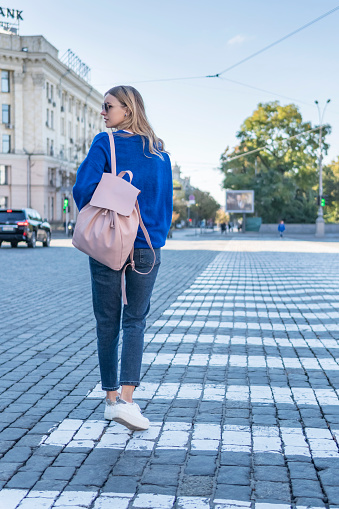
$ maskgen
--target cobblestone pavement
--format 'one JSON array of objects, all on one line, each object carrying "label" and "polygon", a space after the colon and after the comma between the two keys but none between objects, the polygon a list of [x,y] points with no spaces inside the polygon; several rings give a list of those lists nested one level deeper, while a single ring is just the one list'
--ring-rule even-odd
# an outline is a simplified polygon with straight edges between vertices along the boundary
[{"label": "cobblestone pavement", "polygon": [[100,389],[87,257],[71,248],[69,240],[55,239],[50,249],[1,248],[0,341],[0,509],[34,509],[65,508],[117,509],[138,508],[161,509],[240,509],[339,508],[339,289],[339,243],[268,238],[231,237],[223,240],[220,235],[188,237],[181,231],[163,250],[163,261],[153,298],[146,334],[142,384],[135,396],[152,425],[148,431],[131,433],[122,426],[103,420],[103,393]]}]

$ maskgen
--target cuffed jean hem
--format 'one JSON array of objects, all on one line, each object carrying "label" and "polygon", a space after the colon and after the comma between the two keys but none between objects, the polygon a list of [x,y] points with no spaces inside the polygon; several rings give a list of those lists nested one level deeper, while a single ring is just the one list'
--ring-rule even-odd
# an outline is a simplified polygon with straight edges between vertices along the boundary
[{"label": "cuffed jean hem", "polygon": [[102,386],[102,390],[105,391],[116,391],[121,387],[119,386],[115,387],[117,388],[107,388]]},{"label": "cuffed jean hem", "polygon": [[131,381],[133,382],[128,381],[128,382],[121,381],[120,383],[121,387],[122,385],[131,386],[139,387],[140,386],[140,382],[138,381],[139,382],[135,382]]}]

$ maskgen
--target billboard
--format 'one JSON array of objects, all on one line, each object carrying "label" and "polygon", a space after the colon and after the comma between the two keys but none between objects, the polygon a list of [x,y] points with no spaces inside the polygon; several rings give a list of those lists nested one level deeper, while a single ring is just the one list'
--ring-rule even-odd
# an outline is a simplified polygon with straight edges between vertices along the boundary
[{"label": "billboard", "polygon": [[226,212],[235,213],[254,213],[254,190],[238,190],[234,191],[226,190]]}]

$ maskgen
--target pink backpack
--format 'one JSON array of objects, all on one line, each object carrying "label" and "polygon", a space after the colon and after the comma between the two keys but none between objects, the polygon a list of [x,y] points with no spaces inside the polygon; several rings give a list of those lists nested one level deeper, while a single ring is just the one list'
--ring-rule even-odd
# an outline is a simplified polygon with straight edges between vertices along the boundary
[{"label": "pink backpack", "polygon": [[[125,273],[127,266],[131,266],[133,270],[141,274],[149,274],[154,266],[156,257],[147,231],[141,217],[137,197],[141,191],[131,184],[133,177],[132,171],[123,171],[116,175],[116,166],[115,147],[113,133],[108,133],[111,151],[111,173],[104,173],[89,203],[80,210],[76,224],[72,241],[75,247],[98,261],[114,270],[120,270],[124,265],[129,255],[130,261],[124,268],[122,274],[122,289],[123,303],[127,304],[125,285]],[[139,225],[154,256],[153,264],[149,272],[143,273],[136,271],[133,258],[134,245]],[[130,176],[130,183],[122,178],[126,173]]]}]

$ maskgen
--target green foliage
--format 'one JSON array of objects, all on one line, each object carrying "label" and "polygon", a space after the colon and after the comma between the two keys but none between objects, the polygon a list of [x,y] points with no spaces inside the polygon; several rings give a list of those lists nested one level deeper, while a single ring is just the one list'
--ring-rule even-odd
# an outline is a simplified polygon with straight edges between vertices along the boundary
[{"label": "green foliage", "polygon": [[337,160],[328,165],[323,168],[323,195],[326,196],[326,204],[324,210],[324,217],[327,222],[339,222],[339,156]]},{"label": "green foliage", "polygon": [[215,219],[216,213],[220,207],[220,204],[217,203],[215,199],[211,196],[209,192],[205,192],[198,189],[194,188],[192,192],[195,197],[196,204],[190,207],[190,217],[194,220],[200,221],[204,219],[214,221]]},{"label": "green foliage", "polygon": [[216,223],[218,224],[227,223],[230,221],[230,217],[229,213],[227,213],[222,209],[220,208],[217,212],[215,218]]},{"label": "green foliage", "polygon": [[181,220],[186,220],[187,218],[187,205],[185,200],[184,199],[174,195],[173,198],[173,210],[176,214],[174,222],[178,222]]},{"label": "green foliage", "polygon": [[[191,187],[186,193],[182,190],[174,191],[173,198],[173,210],[177,213],[175,222],[188,219],[188,199],[190,194],[194,194],[195,198],[196,204],[190,206],[190,218],[194,221],[201,221],[202,219],[214,221],[216,213],[220,206],[212,196],[207,192],[202,191],[196,188]],[[176,186],[175,181],[172,183]]]},{"label": "green foliage", "polygon": [[174,221],[174,224],[180,221],[181,220],[185,220],[187,217],[187,206],[185,197],[185,193],[182,187],[178,181],[174,179],[173,182],[173,188],[181,188],[179,189],[174,189],[173,192],[173,211],[176,213]]},{"label": "green foliage", "polygon": [[[291,104],[281,107],[278,101],[266,103],[260,103],[252,115],[246,119],[237,134],[239,143],[231,153],[227,147],[221,158],[221,170],[225,173],[224,184],[225,189],[247,189],[255,191],[255,210],[257,215],[263,217],[263,222],[270,223],[278,222],[281,218],[290,223],[296,223],[315,222],[317,215],[317,206],[316,201],[318,180],[317,173],[317,160],[319,145],[319,132],[304,133],[312,128],[311,122],[304,122],[297,106]],[[228,162],[228,159],[262,147],[266,147],[252,155]],[[326,154],[328,147],[325,141],[325,137],[331,130],[326,125],[323,129],[323,150]],[[286,139],[298,135],[298,138]]]}]

